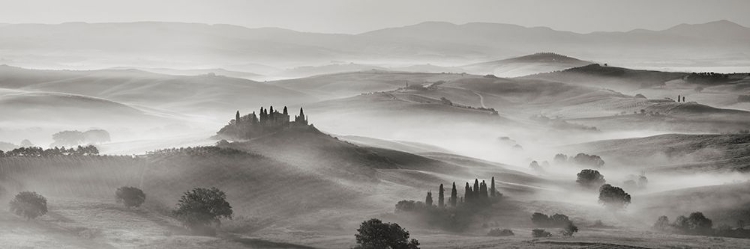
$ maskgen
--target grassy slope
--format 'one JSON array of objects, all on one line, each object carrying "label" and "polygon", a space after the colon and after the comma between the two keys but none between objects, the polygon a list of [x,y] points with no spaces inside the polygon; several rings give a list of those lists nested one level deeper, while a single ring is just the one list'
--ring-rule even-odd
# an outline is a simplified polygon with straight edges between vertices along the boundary
[{"label": "grassy slope", "polygon": [[[672,169],[679,169],[679,167],[672,168],[672,166],[687,166],[697,170],[701,169],[706,170],[712,169],[714,170],[729,171],[733,170],[744,171],[748,170],[746,163],[750,158],[750,135],[699,135],[669,134],[648,137],[600,141],[568,146],[570,150],[582,151],[602,156],[605,161],[609,159],[615,160],[627,165],[640,165],[644,167],[666,167]],[[717,164],[724,166],[720,168],[713,168]]]}]

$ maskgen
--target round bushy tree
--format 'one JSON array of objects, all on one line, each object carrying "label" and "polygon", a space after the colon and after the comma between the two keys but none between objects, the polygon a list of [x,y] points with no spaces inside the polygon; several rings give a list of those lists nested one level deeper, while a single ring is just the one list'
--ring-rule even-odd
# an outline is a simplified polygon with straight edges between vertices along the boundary
[{"label": "round bushy tree", "polygon": [[10,211],[20,216],[24,217],[28,220],[36,218],[43,215],[47,213],[47,199],[40,195],[35,192],[24,191],[16,195],[14,199],[10,201]]},{"label": "round bushy tree", "polygon": [[582,186],[588,188],[595,188],[600,186],[606,182],[603,175],[597,170],[589,169],[585,169],[577,174],[577,183]]},{"label": "round bushy tree", "polygon": [[602,185],[600,189],[599,202],[609,208],[614,209],[621,209],[625,207],[631,203],[631,196],[627,193],[621,188],[613,186],[609,184],[604,184],[606,185]]},{"label": "round bushy tree", "polygon": [[232,208],[226,200],[226,194],[222,191],[214,187],[209,189],[205,188],[196,188],[185,193],[178,202],[178,206],[174,213],[181,222],[187,227],[195,231],[202,231],[210,228],[214,225],[221,225],[220,219],[223,218],[231,219],[233,213]]},{"label": "round bushy tree", "polygon": [[123,203],[127,208],[133,207],[137,207],[141,206],[144,202],[146,198],[145,193],[140,189],[133,187],[121,187],[116,190],[116,194],[115,196],[117,203]]},{"label": "round bushy tree", "polygon": [[379,249],[383,248],[400,249],[419,249],[419,242],[415,239],[409,240],[409,232],[395,223],[384,223],[378,219],[370,219],[361,224],[357,234],[355,236],[357,244],[357,249]]}]

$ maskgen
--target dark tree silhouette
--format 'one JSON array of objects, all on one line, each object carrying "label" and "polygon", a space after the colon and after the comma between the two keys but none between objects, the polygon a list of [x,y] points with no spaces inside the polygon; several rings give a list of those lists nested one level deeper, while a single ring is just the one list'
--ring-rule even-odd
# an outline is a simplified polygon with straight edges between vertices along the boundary
[{"label": "dark tree silhouette", "polygon": [[35,192],[24,191],[16,195],[14,199],[10,201],[10,211],[29,220],[36,218],[43,215],[47,213],[47,199],[40,195]]},{"label": "dark tree silhouette", "polygon": [[589,166],[597,168],[601,168],[605,163],[599,156],[595,155],[591,155],[583,153],[578,153],[573,159],[574,162],[579,165],[585,166]]},{"label": "dark tree silhouette", "polygon": [[491,182],[490,195],[491,197],[495,197],[497,192],[495,185],[495,181],[494,177],[492,177]]},{"label": "dark tree silhouette", "polygon": [[444,191],[443,184],[440,184],[439,189],[438,206],[441,208],[443,208],[445,204],[444,201]]},{"label": "dark tree silhouette", "polygon": [[226,194],[222,191],[216,188],[207,189],[205,188],[196,188],[185,193],[178,202],[178,206],[174,213],[185,226],[196,231],[208,229],[214,225],[221,225],[220,219],[223,218],[231,219],[233,213],[232,208],[226,200]]},{"label": "dark tree silhouette", "polygon": [[117,203],[123,203],[127,208],[133,207],[137,207],[141,206],[144,202],[146,198],[145,193],[140,189],[133,187],[121,187],[116,190],[115,196]]},{"label": "dark tree silhouette", "polygon": [[465,186],[465,195],[464,193],[465,201],[467,202],[471,202],[472,198],[472,190],[468,182],[467,182]]},{"label": "dark tree silhouette", "polygon": [[428,191],[426,196],[425,203],[428,207],[431,207],[433,203],[433,201],[431,191]]},{"label": "dark tree silhouette", "polygon": [[453,183],[451,192],[450,203],[451,207],[455,207],[457,203],[457,191],[456,186],[454,181]]},{"label": "dark tree silhouette", "polygon": [[695,212],[693,213],[692,213],[688,216],[687,221],[688,229],[692,230],[699,233],[706,233],[711,231],[713,224],[712,220],[711,220],[704,216],[702,212]]},{"label": "dark tree silhouette", "polygon": [[599,202],[609,208],[614,209],[621,209],[627,206],[631,201],[631,196],[627,193],[621,188],[613,186],[609,184],[604,184],[606,185],[602,185],[600,189]]},{"label": "dark tree silhouette", "polygon": [[479,183],[478,179],[475,179],[475,181],[473,187],[472,192],[475,196],[479,194]]},{"label": "dark tree silhouette", "polygon": [[240,115],[239,111],[236,112],[235,124],[238,126],[239,126],[241,122]]},{"label": "dark tree silhouette", "polygon": [[572,222],[568,222],[563,228],[563,229],[561,232],[563,236],[568,237],[572,237],[574,233],[578,232],[579,231],[578,227],[573,224]]},{"label": "dark tree silhouette", "polygon": [[419,242],[415,239],[409,240],[409,232],[395,223],[384,223],[378,219],[370,219],[362,223],[355,236],[357,244],[356,249],[384,249],[388,248],[393,249],[419,249]]},{"label": "dark tree silhouette", "polygon": [[577,180],[576,182],[580,185],[587,188],[593,188],[598,187],[605,183],[606,182],[603,175],[600,174],[599,171],[591,169],[585,169],[583,170],[577,174]]}]

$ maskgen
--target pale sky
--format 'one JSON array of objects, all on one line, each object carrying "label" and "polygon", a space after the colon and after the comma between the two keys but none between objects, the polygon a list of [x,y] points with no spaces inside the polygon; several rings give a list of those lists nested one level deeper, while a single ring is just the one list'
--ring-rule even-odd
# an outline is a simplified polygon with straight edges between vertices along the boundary
[{"label": "pale sky", "polygon": [[337,33],[359,33],[382,28],[411,25],[426,21],[445,21],[460,24],[471,22],[490,22],[515,24],[525,26],[546,26],[554,29],[584,33],[595,31],[626,31],[638,28],[660,30],[682,23],[702,23],[725,19],[750,28],[750,0],[543,0],[309,0],[12,0],[0,0],[0,23],[35,23],[159,21],[232,24],[249,27],[277,27],[310,32]]}]

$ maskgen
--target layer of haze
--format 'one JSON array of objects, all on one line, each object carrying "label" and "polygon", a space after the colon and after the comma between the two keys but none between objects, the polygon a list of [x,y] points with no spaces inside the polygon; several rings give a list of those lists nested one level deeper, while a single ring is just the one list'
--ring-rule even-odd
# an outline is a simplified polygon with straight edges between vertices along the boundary
[{"label": "layer of haze", "polygon": [[59,1],[53,0],[36,0],[18,1],[0,0],[0,23],[48,23],[53,24],[67,22],[117,22],[156,21],[234,24],[249,27],[277,27],[309,32],[338,33],[360,33],[383,28],[410,25],[426,21],[443,21],[456,23],[479,22],[507,23],[530,27],[543,26],[555,29],[584,33],[599,31],[626,31],[641,28],[656,30],[665,29],[681,23],[702,23],[724,19],[746,26],[750,26],[750,16],[746,14],[750,1],[737,0],[727,1],[666,0],[662,1],[612,1],[588,0],[566,1],[538,0],[503,1],[485,0],[458,1],[442,0],[383,0],[373,1],[327,0],[319,1],[297,0],[270,1],[258,0],[222,0],[218,1],[178,0],[149,1],[145,0],[114,1],[82,0]]}]

